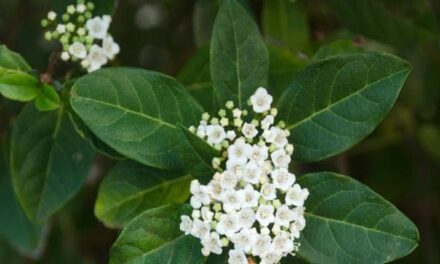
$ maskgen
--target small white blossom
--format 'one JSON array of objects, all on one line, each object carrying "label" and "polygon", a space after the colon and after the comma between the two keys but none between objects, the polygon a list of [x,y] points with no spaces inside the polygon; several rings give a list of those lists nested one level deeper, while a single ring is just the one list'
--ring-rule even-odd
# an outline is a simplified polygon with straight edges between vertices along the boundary
[{"label": "small white blossom", "polygon": [[69,49],[69,53],[74,57],[79,59],[83,59],[86,58],[87,54],[87,52],[86,48],[83,43],[78,42],[74,42],[74,43],[70,45]]},{"label": "small white blossom", "polygon": [[79,3],[81,4],[77,4],[76,9],[77,12],[80,13],[84,13],[86,10],[87,9],[85,4]]},{"label": "small white blossom", "polygon": [[233,145],[229,146],[228,151],[228,156],[230,160],[241,162],[242,164],[246,163],[251,152],[251,148],[250,145],[246,144],[243,140],[237,139]]},{"label": "small white blossom", "polygon": [[237,191],[230,189],[225,191],[223,197],[222,196],[223,205],[223,209],[227,212],[232,212],[236,211],[240,209],[243,203],[244,197],[242,192]]},{"label": "small white blossom", "polygon": [[216,230],[219,234],[223,234],[229,237],[231,237],[240,229],[240,225],[238,221],[238,218],[236,214],[222,214],[216,228]]},{"label": "small white blossom", "polygon": [[286,153],[284,149],[280,149],[276,151],[274,151],[271,155],[272,161],[275,166],[275,167],[284,168],[282,167],[287,168],[291,160],[290,156]]},{"label": "small white blossom", "polygon": [[251,139],[255,137],[258,133],[258,131],[254,125],[248,123],[244,123],[242,130],[243,135],[247,138]]},{"label": "small white blossom", "polygon": [[236,137],[236,133],[233,131],[228,131],[226,134],[227,139],[230,139],[228,140],[233,141]]},{"label": "small white blossom", "polygon": [[70,59],[70,55],[69,52],[64,51],[64,52],[61,53],[61,59],[64,61],[68,61]]},{"label": "small white blossom", "polygon": [[192,222],[191,218],[185,215],[183,215],[182,217],[181,215],[181,219],[180,230],[182,231],[187,235],[191,233],[192,227]]},{"label": "small white blossom", "polygon": [[60,24],[56,27],[56,31],[61,34],[65,33],[66,31],[66,26],[64,24]]},{"label": "small white blossom", "polygon": [[57,15],[54,11],[50,11],[47,16],[48,19],[52,21],[54,21],[56,19]]},{"label": "small white blossom", "polygon": [[249,184],[242,190],[243,194],[243,199],[244,199],[243,203],[242,208],[247,208],[254,207],[258,206],[258,201],[260,197],[260,193],[253,188],[252,185]]},{"label": "small white blossom", "polygon": [[290,222],[292,222],[295,216],[292,210],[286,205],[282,205],[277,209],[275,218],[274,223],[279,226],[285,227],[289,227]]},{"label": "small white blossom", "polygon": [[208,143],[213,144],[218,144],[222,142],[226,137],[226,135],[225,131],[223,127],[219,125],[208,125],[206,128],[206,134],[208,138],[207,139]]},{"label": "small white blossom", "polygon": [[248,262],[245,255],[242,250],[230,250],[229,253],[228,263],[231,264],[248,264]]},{"label": "small white blossom", "polygon": [[294,184],[295,180],[295,175],[288,172],[289,171],[285,168],[280,168],[273,171],[272,170],[271,176],[272,176],[275,187],[283,191],[287,191]]},{"label": "small white blossom", "polygon": [[93,45],[90,50],[88,55],[87,56],[87,60],[90,64],[88,70],[90,72],[100,69],[102,66],[106,64],[108,60],[104,51],[102,48],[96,45]]},{"label": "small white blossom", "polygon": [[201,214],[202,218],[205,222],[209,222],[212,221],[213,217],[214,217],[214,213],[210,210],[210,208],[205,206],[201,208]]},{"label": "small white blossom", "polygon": [[231,239],[234,244],[234,247],[243,251],[246,253],[250,253],[255,242],[258,236],[258,234],[255,228],[250,229],[244,228],[239,232],[233,235],[232,239]]},{"label": "small white blossom", "polygon": [[256,214],[256,218],[261,225],[266,226],[274,222],[275,217],[274,216],[274,207],[271,205],[261,205],[258,209]]},{"label": "small white blossom", "polygon": [[256,162],[256,163],[261,165],[262,164],[267,160],[268,156],[268,148],[265,146],[260,146],[254,145],[251,150],[250,157],[251,160]]},{"label": "small white blossom", "polygon": [[304,204],[304,202],[307,198],[309,194],[308,190],[306,189],[301,189],[301,187],[297,184],[295,184],[291,189],[290,187],[286,194],[286,204],[288,205],[303,206]]},{"label": "small white blossom", "polygon": [[261,256],[265,254],[266,254],[267,251],[269,251],[272,240],[270,236],[267,234],[265,235],[261,235],[257,236],[256,240],[252,249],[252,254],[255,256]]},{"label": "small white blossom", "polygon": [[195,208],[200,208],[202,204],[204,205],[208,205],[211,201],[211,199],[209,195],[209,191],[207,187],[200,184],[197,180],[193,180],[190,187],[190,191],[192,195],[191,200],[191,205]]},{"label": "small white blossom", "polygon": [[274,200],[276,197],[276,189],[274,185],[269,183],[264,185],[263,185],[261,189],[261,196],[266,200]]},{"label": "small white blossom", "polygon": [[222,252],[222,245],[220,239],[220,237],[218,233],[213,232],[203,238],[201,241],[203,247],[202,252],[206,256],[208,256],[211,252],[215,254],[220,255]]},{"label": "small white blossom", "polygon": [[274,124],[274,116],[270,115],[267,115],[261,122],[261,127],[263,130],[267,130],[271,127],[270,126]]},{"label": "small white blossom", "polygon": [[192,235],[198,238],[203,239],[208,235],[210,234],[210,230],[211,228],[209,224],[209,223],[201,221],[197,219],[195,221],[194,219],[193,225],[191,231],[191,235]]},{"label": "small white blossom", "polygon": [[271,95],[268,94],[266,89],[261,87],[259,88],[258,88],[254,95],[252,95],[250,99],[253,107],[254,112],[259,113],[265,112],[269,110],[270,110],[273,99]]},{"label": "small white blossom", "polygon": [[233,173],[229,171],[225,171],[225,172],[221,174],[220,183],[222,188],[234,189],[237,184],[239,179],[234,173]]},{"label": "small white blossom", "polygon": [[116,43],[110,35],[107,35],[103,40],[103,48],[108,58],[109,59],[111,60],[120,52],[120,48],[118,43]]},{"label": "small white blossom", "polygon": [[244,208],[238,212],[238,216],[239,222],[242,228],[248,229],[251,228],[256,220],[256,215],[254,211],[252,209],[248,208]]},{"label": "small white blossom", "polygon": [[107,35],[111,20],[108,20],[108,18],[100,17],[96,17],[89,19],[86,23],[86,27],[88,31],[89,36],[90,36],[96,39],[104,39]]}]

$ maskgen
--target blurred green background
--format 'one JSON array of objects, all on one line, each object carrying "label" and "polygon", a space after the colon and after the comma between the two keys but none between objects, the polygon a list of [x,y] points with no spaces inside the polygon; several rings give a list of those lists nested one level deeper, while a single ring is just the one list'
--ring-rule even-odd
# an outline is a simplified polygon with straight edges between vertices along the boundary
[{"label": "blurred green background", "polygon": [[[316,164],[297,164],[296,174],[320,170],[330,170],[349,175],[363,182],[394,204],[415,222],[421,233],[421,244],[412,254],[397,263],[440,263],[440,43],[439,39],[440,1],[436,0],[266,0],[240,0],[259,22],[271,55],[270,82],[271,88],[277,93],[286,87],[301,67],[330,54],[369,50],[392,53],[410,61],[413,70],[393,110],[377,130],[359,145],[344,154]],[[116,3],[111,31],[115,39],[121,46],[121,52],[113,65],[140,67],[166,73],[177,77],[195,96],[204,97],[210,87],[208,46],[213,21],[220,1],[210,0],[123,0]],[[30,253],[14,246],[13,238],[6,236],[0,231],[0,263],[108,263],[108,251],[118,232],[107,229],[95,219],[93,209],[99,182],[111,162],[103,157],[98,157],[93,169],[92,175],[80,193],[43,229],[38,248]],[[42,72],[46,69],[51,52],[60,48],[56,43],[44,41],[40,21],[50,9],[62,10],[70,0],[0,0],[0,42],[23,55],[32,67]],[[0,134],[6,134],[12,121],[5,116],[14,116],[20,106],[0,99]],[[0,196],[0,218],[6,218],[10,212],[4,206],[9,198]],[[95,0],[101,13],[112,9],[112,4],[104,0]],[[70,65],[60,64],[55,76],[61,78]],[[8,182],[2,182],[0,188],[7,189]],[[3,189],[2,194],[13,191]]]}]

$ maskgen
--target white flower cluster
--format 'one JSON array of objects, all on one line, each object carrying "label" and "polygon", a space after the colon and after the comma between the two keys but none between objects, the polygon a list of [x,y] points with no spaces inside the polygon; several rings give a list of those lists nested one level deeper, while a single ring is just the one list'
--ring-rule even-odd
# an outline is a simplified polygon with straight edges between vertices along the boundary
[{"label": "white flower cluster", "polygon": [[255,114],[252,119],[246,110],[234,109],[233,102],[226,102],[226,109],[219,110],[219,117],[211,117],[205,112],[198,128],[191,127],[190,130],[222,152],[224,156],[213,158],[212,167],[217,171],[208,185],[201,185],[198,180],[193,180],[190,188],[191,196],[190,203],[193,208],[192,216],[181,216],[181,230],[200,239],[203,246],[202,253],[207,256],[212,253],[221,254],[224,248],[229,248],[228,264],[248,264],[247,258],[259,259],[261,264],[272,264],[277,263],[288,254],[294,255],[300,245],[296,242],[305,226],[304,211],[304,203],[309,194],[308,190],[296,183],[295,175],[288,171],[294,148],[288,141],[289,131],[285,129],[285,122],[274,123],[278,109],[271,108],[272,98],[264,88],[259,88],[249,100]]},{"label": "white flower cluster", "polygon": [[85,0],[78,0],[76,5],[68,5],[66,13],[61,16],[62,23],[58,23],[57,19],[58,15],[53,11],[49,12],[46,19],[43,19],[41,23],[44,28],[50,28],[45,33],[45,39],[50,40],[55,39],[60,41],[63,47],[63,51],[60,57],[65,61],[80,61],[82,67],[89,72],[99,69],[113,59],[119,53],[120,48],[108,31],[111,23],[111,17],[108,15],[93,17],[92,12],[95,5],[91,2],[85,2]]}]

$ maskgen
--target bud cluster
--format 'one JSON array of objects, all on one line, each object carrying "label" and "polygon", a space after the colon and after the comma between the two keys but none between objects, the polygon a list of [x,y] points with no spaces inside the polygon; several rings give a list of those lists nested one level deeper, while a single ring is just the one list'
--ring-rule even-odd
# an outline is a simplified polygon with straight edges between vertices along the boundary
[{"label": "bud cluster", "polygon": [[181,230],[200,239],[203,247],[202,252],[205,256],[222,253],[225,247],[229,250],[228,264],[248,264],[247,257],[258,258],[261,264],[274,264],[279,262],[281,258],[290,254],[294,255],[300,245],[296,242],[305,226],[304,203],[309,194],[308,190],[297,184],[295,175],[288,171],[294,149],[288,142],[289,131],[285,129],[284,122],[275,123],[277,108],[271,108],[272,98],[264,88],[259,88],[249,101],[254,113],[235,108],[232,101],[226,103],[226,108],[219,111],[217,117],[212,117],[207,113],[203,113],[199,127],[190,127],[190,131],[196,134],[222,153],[222,157],[215,157],[212,161],[212,165],[216,172],[210,182],[206,186],[193,179],[190,189],[192,195],[190,201],[193,210],[191,216],[181,216]]},{"label": "bud cluster", "polygon": [[109,15],[97,16],[93,17],[94,4],[91,2],[85,2],[85,0],[77,0],[77,5],[67,5],[66,12],[60,16],[53,11],[49,12],[46,18],[41,21],[42,26],[46,29],[45,36],[46,40],[58,40],[61,44],[63,48],[61,55],[62,60],[67,61],[79,61],[82,67],[89,72],[99,69],[113,59],[119,53],[120,48],[108,31],[112,20]]}]

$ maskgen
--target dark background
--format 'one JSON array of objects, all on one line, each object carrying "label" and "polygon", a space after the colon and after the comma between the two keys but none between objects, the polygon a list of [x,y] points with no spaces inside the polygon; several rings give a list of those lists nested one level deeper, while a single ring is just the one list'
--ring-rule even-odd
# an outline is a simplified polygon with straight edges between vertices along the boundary
[{"label": "dark background", "polygon": [[[397,263],[440,263],[440,56],[440,43],[438,39],[440,10],[440,0],[372,0],[369,5],[364,5],[364,1],[352,0],[358,8],[348,9],[350,16],[334,2],[345,2],[319,0],[299,1],[307,23],[298,34],[307,36],[307,44],[297,49],[292,49],[266,35],[265,39],[270,44],[282,49],[300,61],[307,63],[321,46],[336,40],[348,41],[368,50],[387,51],[406,59],[412,64],[413,70],[394,108],[377,130],[360,144],[344,154],[316,164],[298,164],[297,173],[322,170],[331,170],[354,177],[367,185],[394,204],[417,224],[421,235],[420,245],[412,254]],[[175,76],[186,62],[198,48],[207,45],[217,5],[216,0],[124,0],[119,2],[115,10],[111,30],[114,37],[121,47],[121,52],[113,64],[145,68],[162,72]],[[116,231],[106,229],[94,217],[93,209],[100,178],[110,162],[99,156],[95,165],[95,177],[90,178],[80,193],[59,213],[51,221],[51,231],[47,233],[47,242],[36,254],[42,257],[37,261],[32,255],[21,256],[0,239],[0,263],[107,263],[108,251],[117,235]],[[46,70],[50,53],[58,48],[58,44],[44,41],[40,21],[50,9],[63,8],[68,0],[0,0],[0,42],[23,55],[32,67],[42,72]],[[262,25],[263,1],[243,1],[258,21]],[[55,76],[61,79],[66,69],[72,65],[58,64]],[[0,108],[6,107],[15,111],[19,109],[20,105],[7,103],[0,97]],[[0,115],[1,130],[7,130],[7,125]],[[370,21],[362,24],[360,20]]]}]

